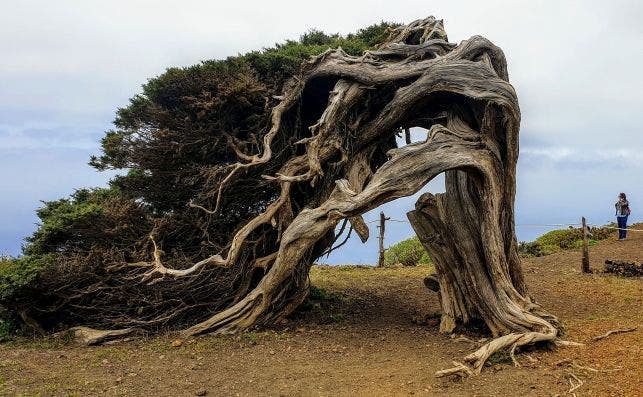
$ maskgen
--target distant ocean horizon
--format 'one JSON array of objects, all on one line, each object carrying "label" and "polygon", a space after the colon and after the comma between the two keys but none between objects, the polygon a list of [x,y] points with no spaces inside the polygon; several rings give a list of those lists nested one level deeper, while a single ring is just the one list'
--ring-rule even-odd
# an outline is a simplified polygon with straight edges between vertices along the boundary
[{"label": "distant ocean horizon", "polygon": [[[624,191],[628,194],[633,212],[628,224],[643,221],[643,171],[640,166],[623,168],[603,163],[565,166],[554,162],[549,158],[532,155],[527,152],[519,161],[517,179],[516,216],[516,232],[518,241],[531,241],[548,231],[566,227],[550,225],[567,224],[579,224],[582,216],[586,217],[589,224],[602,225],[615,221],[613,205],[619,192]],[[42,205],[41,200],[53,200],[67,196],[77,188],[103,186],[114,173],[99,173],[87,165],[89,155],[97,152],[96,148],[76,149],[61,148],[53,150],[0,150],[0,168],[4,182],[0,202],[0,254],[19,255],[25,238],[34,232],[38,219],[34,211]],[[412,228],[406,221],[406,212],[413,209],[418,196],[425,191],[444,192],[444,180],[440,175],[414,196],[397,199],[363,215],[370,228],[370,238],[364,245],[355,235],[342,247],[327,257],[318,258],[318,263],[337,264],[374,264],[377,260],[377,221],[380,211],[393,218],[404,222],[388,222],[386,226],[385,247],[415,235]],[[49,164],[45,169],[41,164]]]}]

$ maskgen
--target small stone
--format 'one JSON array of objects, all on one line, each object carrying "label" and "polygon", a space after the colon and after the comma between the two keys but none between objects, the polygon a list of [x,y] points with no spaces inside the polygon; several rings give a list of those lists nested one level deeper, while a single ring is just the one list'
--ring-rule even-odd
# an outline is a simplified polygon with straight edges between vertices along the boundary
[{"label": "small stone", "polygon": [[172,341],[171,346],[174,347],[180,347],[183,343],[184,342],[180,339],[175,339],[177,340]]},{"label": "small stone", "polygon": [[270,355],[274,355],[275,353],[275,351],[274,350],[270,350],[269,353]]},{"label": "small stone", "polygon": [[208,394],[206,393],[208,393],[206,389],[200,389],[195,392],[196,397],[197,396],[204,396]]},{"label": "small stone", "polygon": [[117,377],[119,378],[116,378],[116,382],[118,383],[122,382],[122,378],[121,377]]},{"label": "small stone", "polygon": [[108,364],[109,361],[107,359],[103,359],[102,362],[103,365]]}]

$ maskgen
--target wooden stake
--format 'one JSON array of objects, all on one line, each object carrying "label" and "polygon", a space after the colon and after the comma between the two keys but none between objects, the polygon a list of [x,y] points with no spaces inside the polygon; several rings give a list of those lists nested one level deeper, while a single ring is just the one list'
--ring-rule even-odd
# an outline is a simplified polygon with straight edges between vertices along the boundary
[{"label": "wooden stake", "polygon": [[582,273],[591,273],[589,258],[588,235],[588,231],[585,217],[582,217],[582,232],[583,236],[582,259]]},{"label": "wooden stake", "polygon": [[385,224],[386,220],[390,219],[389,217],[385,217],[384,213],[380,211],[380,223],[378,227],[379,229],[379,250],[378,267],[384,267],[384,257],[385,251],[384,246],[384,242]]},{"label": "wooden stake", "polygon": [[411,137],[410,130],[409,128],[405,128],[405,141],[407,145],[411,143]]}]

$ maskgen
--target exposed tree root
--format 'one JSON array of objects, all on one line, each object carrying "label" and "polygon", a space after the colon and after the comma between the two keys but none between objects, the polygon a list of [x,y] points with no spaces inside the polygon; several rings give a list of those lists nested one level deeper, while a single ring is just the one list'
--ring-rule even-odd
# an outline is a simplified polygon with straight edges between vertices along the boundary
[{"label": "exposed tree root", "polygon": [[[175,320],[187,336],[208,333],[232,333],[279,320],[290,313],[307,295],[309,267],[319,255],[330,252],[340,236],[333,233],[338,223],[346,220],[364,242],[370,233],[361,215],[385,203],[415,194],[440,173],[445,175],[445,194],[423,194],[408,215],[415,231],[435,262],[437,275],[426,284],[438,291],[443,311],[440,332],[452,332],[456,327],[482,321],[495,338],[465,358],[465,363],[440,372],[436,376],[478,374],[491,354],[507,348],[515,364],[515,350],[520,347],[541,342],[560,344],[561,323],[529,296],[517,254],[514,215],[520,110],[515,90],[508,81],[506,60],[501,50],[483,37],[475,36],[456,45],[448,42],[442,21],[429,17],[397,28],[379,48],[354,57],[339,48],[329,50],[305,63],[277,96],[266,96],[265,115],[259,131],[218,131],[192,146],[221,143],[223,161],[202,171],[208,178],[205,186],[187,200],[186,215],[170,210],[158,211],[144,231],[134,253],[125,256],[116,245],[118,264],[107,267],[110,284],[102,280],[84,286],[80,293],[73,295],[74,309],[95,314],[99,325],[113,328],[159,326]],[[429,131],[426,140],[397,148],[395,132],[421,126]],[[194,228],[203,234],[191,237],[193,251],[186,253],[168,241],[168,234],[194,233]],[[163,230],[163,220],[177,215],[188,219],[189,230]],[[118,308],[103,303],[102,296],[111,296]],[[188,126],[200,113],[184,117]],[[262,199],[248,204],[245,195]],[[224,232],[217,232],[218,225],[228,225]],[[152,136],[166,133],[150,128]],[[242,191],[249,185],[259,192]],[[211,242],[210,233],[219,237]]]},{"label": "exposed tree root", "polygon": [[462,376],[476,375],[480,373],[485,363],[492,354],[508,348],[514,365],[519,366],[514,356],[515,349],[522,346],[533,344],[539,342],[553,341],[556,337],[557,332],[553,327],[547,332],[539,332],[513,333],[496,338],[485,344],[473,353],[465,357],[464,361],[471,364],[471,368],[460,364],[453,368],[436,372],[436,377],[439,377],[452,374],[456,374]]},{"label": "exposed tree root", "polygon": [[581,365],[570,359],[566,359],[568,360],[561,360],[563,361],[555,364],[558,365],[567,364],[568,366],[579,370],[591,372],[595,373],[604,372],[608,373],[609,372],[614,372],[619,371],[623,369],[624,368],[620,367],[609,369],[598,369],[586,366]]},{"label": "exposed tree root", "polygon": [[[570,390],[569,388],[568,393],[573,394],[574,391],[581,387],[584,383],[582,380],[572,373],[568,373],[569,377],[568,379],[570,386]],[[574,381],[571,380],[573,379]]]},{"label": "exposed tree root", "polygon": [[470,367],[459,362],[453,361],[454,367],[448,369],[436,371],[435,376],[438,378],[453,375],[464,377],[472,376],[475,374]]},{"label": "exposed tree root", "polygon": [[76,342],[87,346],[100,344],[124,338],[138,331],[136,328],[130,328],[115,330],[99,330],[81,326],[71,328],[65,332],[70,332]]},{"label": "exposed tree root", "polygon": [[520,364],[515,357],[515,352],[517,348],[541,342],[550,342],[560,346],[584,346],[579,343],[557,340],[557,333],[553,326],[550,332],[541,332],[513,333],[496,338],[485,344],[473,353],[465,357],[464,360],[472,365],[468,366],[454,361],[455,367],[435,372],[435,377],[442,377],[450,375],[457,375],[463,377],[479,374],[487,360],[495,353],[505,350],[509,350],[510,357],[514,365],[519,368]]},{"label": "exposed tree root", "polygon": [[607,332],[606,333],[592,338],[592,341],[597,341],[608,337],[613,334],[623,333],[632,332],[638,329],[638,327],[634,327],[630,328],[618,329],[611,330]]}]

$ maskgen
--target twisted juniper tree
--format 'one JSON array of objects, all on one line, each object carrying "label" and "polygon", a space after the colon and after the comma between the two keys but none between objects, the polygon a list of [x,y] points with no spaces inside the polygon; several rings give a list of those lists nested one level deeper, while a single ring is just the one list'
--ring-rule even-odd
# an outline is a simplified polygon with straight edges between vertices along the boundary
[{"label": "twisted juniper tree", "polygon": [[[28,322],[48,330],[82,324],[102,329],[178,327],[187,335],[238,332],[255,325],[269,324],[291,313],[303,301],[308,289],[308,272],[314,260],[332,247],[344,231],[351,229],[365,241],[369,231],[360,215],[384,203],[415,193],[441,172],[446,174],[446,194],[422,196],[408,218],[435,262],[443,312],[440,329],[445,333],[476,320],[484,323],[496,338],[466,359],[474,368],[460,364],[439,374],[476,372],[494,351],[542,341],[556,342],[561,324],[528,296],[517,254],[514,226],[514,200],[520,114],[516,93],[509,83],[505,57],[500,49],[478,35],[457,44],[449,43],[441,21],[431,17],[402,26],[381,23],[343,38],[314,31],[275,48],[183,69],[172,69],[144,85],[144,93],[132,99],[129,106],[119,110],[115,129],[104,136],[102,155],[90,161],[98,169],[129,169],[127,174],[114,178],[109,189],[76,191],[72,198],[49,203],[39,212],[44,224],[30,239],[24,256],[10,265],[25,276],[20,283],[5,276],[1,302]],[[397,148],[395,136],[399,130],[421,126],[429,131],[426,140]]]}]

